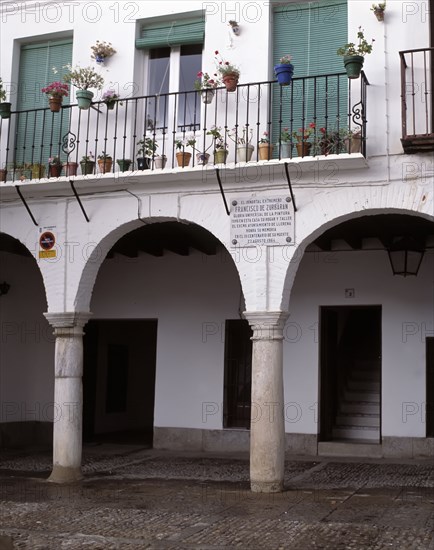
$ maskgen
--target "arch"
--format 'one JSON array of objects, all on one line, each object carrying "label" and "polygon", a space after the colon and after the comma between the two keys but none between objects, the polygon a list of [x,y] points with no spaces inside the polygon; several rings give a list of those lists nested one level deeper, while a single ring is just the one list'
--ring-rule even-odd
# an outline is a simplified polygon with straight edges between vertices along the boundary
[{"label": "arch", "polygon": [[[123,237],[129,233],[143,226],[143,222],[136,219],[135,220],[127,222],[110,231],[98,242],[86,261],[79,280],[74,306],[77,311],[89,311],[93,288],[100,268],[111,248]],[[166,222],[176,222],[181,224],[194,225],[204,230],[221,244],[230,256],[230,252],[220,236],[218,236],[203,224],[199,224],[195,221],[165,216],[167,217],[156,217],[148,218],[145,225],[147,226]],[[235,261],[234,263],[240,281],[241,289],[242,283]]]},{"label": "arch", "polygon": [[7,252],[21,256],[33,259],[33,264],[37,267],[37,271],[41,281],[44,294],[45,302],[47,305],[47,300],[46,283],[43,272],[41,270],[32,251],[18,238],[4,231],[0,231],[0,252]]},{"label": "arch", "polygon": [[[350,220],[371,216],[380,215],[389,215],[396,214],[404,216],[416,216],[428,220],[434,224],[434,215],[426,211],[426,203],[423,211],[406,208],[399,208],[395,207],[385,208],[368,208],[356,211],[350,210],[344,213],[337,214],[319,225],[308,227],[307,223],[301,225],[301,229],[298,233],[299,242],[291,258],[288,263],[283,289],[281,306],[284,310],[288,307],[291,292],[297,271],[307,246],[311,244],[322,234],[328,230]],[[307,212],[303,219],[312,223]],[[316,210],[320,210],[321,206],[316,205]]]}]

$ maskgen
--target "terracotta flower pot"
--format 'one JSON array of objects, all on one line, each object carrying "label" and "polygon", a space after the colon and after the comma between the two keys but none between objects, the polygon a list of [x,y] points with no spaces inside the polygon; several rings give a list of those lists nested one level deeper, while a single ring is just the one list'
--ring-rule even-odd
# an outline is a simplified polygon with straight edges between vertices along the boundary
[{"label": "terracotta flower pot", "polygon": [[50,111],[53,112],[59,112],[61,108],[63,97],[61,96],[52,96],[50,97],[49,98],[49,103]]},{"label": "terracotta flower pot", "polygon": [[49,165],[48,170],[48,174],[49,178],[54,177],[60,177],[63,167],[62,165],[56,165]]},{"label": "terracotta flower pot", "polygon": [[6,182],[7,176],[7,169],[0,169],[0,182]]},{"label": "terracotta flower pot", "polygon": [[63,167],[65,170],[65,175],[68,176],[75,176],[77,175],[78,163],[74,162],[66,162],[68,163],[64,163]]},{"label": "terracotta flower pot", "polygon": [[185,167],[189,165],[191,158],[191,153],[187,152],[177,152],[176,155],[178,166],[183,167]]},{"label": "terracotta flower pot", "polygon": [[310,152],[312,144],[308,142],[298,142],[296,145],[298,156],[301,157],[310,156]]},{"label": "terracotta flower pot", "polygon": [[113,162],[111,158],[107,158],[105,159],[99,159],[98,162],[99,171],[102,173],[108,173],[111,171]]},{"label": "terracotta flower pot", "polygon": [[227,91],[232,92],[236,91],[237,85],[239,80],[239,76],[235,73],[229,73],[231,74],[224,75],[222,79]]},{"label": "terracotta flower pot", "polygon": [[270,160],[272,156],[274,146],[272,145],[274,144],[266,143],[259,143],[258,148],[259,156],[259,160]]}]

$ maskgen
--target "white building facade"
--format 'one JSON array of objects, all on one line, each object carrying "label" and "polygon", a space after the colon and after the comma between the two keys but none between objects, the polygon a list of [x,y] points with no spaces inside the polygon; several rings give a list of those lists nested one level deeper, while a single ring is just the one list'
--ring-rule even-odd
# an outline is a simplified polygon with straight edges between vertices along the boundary
[{"label": "white building facade", "polygon": [[[388,2],[382,22],[370,11],[371,1],[333,0],[316,2],[57,2],[1,2],[1,77],[13,109],[9,118],[1,118],[0,251],[0,411],[0,447],[53,442],[53,482],[80,479],[82,441],[114,433],[133,432],[157,448],[193,450],[250,450],[252,491],[281,491],[285,453],[399,457],[434,457],[434,132],[432,62],[434,50],[432,2]],[[92,109],[78,109],[73,87],[59,112],[51,112],[41,88],[58,78],[67,63],[95,69],[106,80],[102,91],[94,90]],[[216,53],[240,69],[239,85],[233,93],[220,86],[209,104],[193,88],[197,70],[214,74]],[[336,48],[355,39],[359,26],[373,46],[359,78],[348,80]],[[65,165],[59,178],[50,173],[48,159],[56,156],[69,164],[106,152],[114,161],[107,173],[83,166],[75,174]],[[278,86],[272,68],[285,53],[293,54],[294,76],[290,86]],[[96,40],[110,42],[117,52],[101,65],[90,57]],[[138,170],[139,141],[149,138],[159,146],[149,154],[148,169]],[[234,145],[245,129],[255,151],[247,163]],[[219,143],[208,133],[217,126],[229,151],[223,164],[213,154]],[[121,98],[112,111],[102,100],[102,92],[110,88]],[[275,147],[267,160],[259,158],[259,142],[267,137]],[[177,166],[175,152],[193,152],[188,166]],[[157,153],[167,157],[164,169],[157,164]],[[196,152],[211,155],[204,166]],[[309,151],[296,150],[301,143],[311,143]],[[126,172],[116,161],[131,160]],[[289,133],[288,150],[279,136]],[[239,23],[235,34],[229,20]]]}]

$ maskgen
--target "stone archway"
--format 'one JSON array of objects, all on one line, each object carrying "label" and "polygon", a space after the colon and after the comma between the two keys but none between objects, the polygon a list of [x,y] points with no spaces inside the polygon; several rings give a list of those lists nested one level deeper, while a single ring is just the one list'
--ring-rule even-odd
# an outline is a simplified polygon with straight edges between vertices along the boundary
[{"label": "stone archway", "polygon": [[43,278],[32,253],[17,239],[5,233],[0,233],[0,325],[1,329],[0,342],[0,401],[1,405],[0,428],[0,446],[9,447],[36,445],[50,446],[52,437],[52,424],[55,413],[52,396],[53,386],[53,349],[54,341],[51,328],[43,316],[47,304]]}]

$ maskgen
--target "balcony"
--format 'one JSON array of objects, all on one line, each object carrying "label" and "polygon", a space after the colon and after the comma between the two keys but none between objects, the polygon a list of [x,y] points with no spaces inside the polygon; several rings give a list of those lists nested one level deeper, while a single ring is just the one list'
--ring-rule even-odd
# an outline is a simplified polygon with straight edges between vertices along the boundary
[{"label": "balcony", "polygon": [[[362,158],[366,155],[366,128],[367,80],[363,72],[360,80],[348,80],[345,72],[311,77],[294,78],[290,86],[281,87],[274,81],[269,81],[239,85],[235,92],[228,93],[225,88],[217,88],[207,104],[202,92],[194,91],[119,99],[111,107],[101,101],[93,102],[89,110],[79,109],[76,104],[62,106],[60,112],[52,112],[47,108],[12,112],[10,118],[1,120],[2,180],[13,183],[52,178],[94,177],[102,173],[143,175],[152,171],[185,170],[206,165],[220,167],[251,163],[281,161],[292,163],[312,161],[321,157]],[[104,152],[114,160],[111,164],[107,159],[100,168],[97,162],[82,163],[83,157],[99,158]],[[57,156],[63,164],[56,173],[48,164],[48,158]],[[184,167],[178,166],[176,153],[192,153]],[[248,141],[254,148],[251,158],[246,158]],[[152,150],[138,152],[143,140]],[[226,148],[228,152],[219,158],[215,151]],[[258,146],[261,140],[268,139],[271,145]],[[287,142],[281,139],[282,134],[286,134]],[[219,129],[220,136],[215,134],[215,128]],[[132,161],[127,167],[124,160]]]},{"label": "balcony", "polygon": [[420,49],[403,51],[399,52],[401,61],[401,94],[402,116],[402,136],[401,140],[404,152],[409,154],[430,151],[434,151],[434,73],[433,68],[434,48],[424,48]]}]

